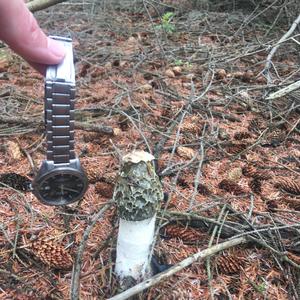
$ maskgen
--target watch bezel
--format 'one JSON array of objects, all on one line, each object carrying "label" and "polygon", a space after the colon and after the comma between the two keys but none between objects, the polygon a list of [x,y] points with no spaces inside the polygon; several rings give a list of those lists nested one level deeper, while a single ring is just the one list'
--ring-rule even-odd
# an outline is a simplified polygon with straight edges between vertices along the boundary
[{"label": "watch bezel", "polygon": [[[34,195],[44,204],[52,206],[56,206],[67,205],[75,202],[81,199],[84,195],[88,187],[88,180],[86,175],[83,170],[78,170],[73,168],[67,167],[58,167],[43,173],[37,176],[32,184],[33,192]],[[69,200],[69,199],[62,200],[56,201],[58,200],[49,201],[44,198],[40,192],[40,190],[41,186],[44,181],[49,179],[57,175],[72,175],[77,177],[81,179],[83,184],[83,187],[79,195]]]}]

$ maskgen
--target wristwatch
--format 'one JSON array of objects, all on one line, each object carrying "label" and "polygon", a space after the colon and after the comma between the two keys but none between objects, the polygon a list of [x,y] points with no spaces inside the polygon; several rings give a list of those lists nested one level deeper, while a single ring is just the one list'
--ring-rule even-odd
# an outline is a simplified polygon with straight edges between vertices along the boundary
[{"label": "wristwatch", "polygon": [[75,94],[75,72],[73,58],[72,40],[68,38],[55,36],[51,36],[51,38],[57,40],[65,47],[66,51],[65,58],[60,64],[48,66],[46,73],[44,106],[47,148],[46,160],[43,161],[37,175],[34,179],[32,185],[34,195],[43,203],[47,205],[66,205],[74,202],[80,200],[83,196],[88,186],[88,182],[87,177],[74,151],[74,116]]}]

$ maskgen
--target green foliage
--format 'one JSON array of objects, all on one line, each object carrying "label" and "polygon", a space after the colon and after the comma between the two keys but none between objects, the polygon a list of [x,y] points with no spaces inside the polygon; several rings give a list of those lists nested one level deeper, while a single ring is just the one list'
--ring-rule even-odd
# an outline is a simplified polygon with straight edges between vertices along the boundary
[{"label": "green foliage", "polygon": [[174,65],[177,66],[184,66],[189,69],[190,67],[191,69],[192,65],[190,62],[186,62],[181,59],[175,59],[174,61]]},{"label": "green foliage", "polygon": [[166,33],[170,34],[176,31],[176,29],[175,25],[171,23],[172,20],[174,16],[174,13],[172,12],[167,12],[162,16],[161,20],[161,24],[155,27],[158,29],[161,29],[165,31]]},{"label": "green foliage", "polygon": [[177,66],[182,66],[184,64],[183,60],[179,59],[175,59],[174,63],[176,67]]}]

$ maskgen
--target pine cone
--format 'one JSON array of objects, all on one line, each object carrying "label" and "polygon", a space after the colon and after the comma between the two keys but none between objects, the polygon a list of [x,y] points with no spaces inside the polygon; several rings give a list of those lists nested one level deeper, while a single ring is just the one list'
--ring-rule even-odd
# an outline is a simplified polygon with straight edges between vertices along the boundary
[{"label": "pine cone", "polygon": [[45,264],[52,268],[59,269],[67,270],[71,268],[73,264],[73,260],[69,252],[65,249],[61,243],[51,240],[41,239],[41,238],[31,243],[31,249],[30,249],[35,256]]},{"label": "pine cone", "polygon": [[279,129],[275,129],[268,133],[265,138],[261,143],[262,146],[269,146],[276,147],[280,145],[284,140],[286,136],[285,132]]},{"label": "pine cone", "polygon": [[257,194],[261,194],[262,191],[261,186],[262,186],[261,181],[260,181],[256,179],[252,179],[249,183],[249,186],[253,192]]},{"label": "pine cone", "polygon": [[262,130],[266,128],[266,126],[264,124],[263,120],[260,118],[255,118],[251,120],[248,127],[248,130],[253,132],[258,133]]},{"label": "pine cone", "polygon": [[266,203],[267,210],[271,212],[275,212],[275,209],[279,208],[278,207],[278,205],[276,201],[274,200],[268,200]]},{"label": "pine cone", "polygon": [[277,179],[274,185],[275,187],[283,190],[289,193],[297,195],[300,195],[300,185],[299,183],[292,180],[288,178],[281,178]]},{"label": "pine cone", "polygon": [[261,170],[257,170],[255,166],[252,164],[250,164],[248,165],[242,169],[242,172],[244,176],[248,177],[252,177],[257,180],[267,180],[272,178],[272,174],[268,173],[267,171]]},{"label": "pine cone", "polygon": [[250,133],[246,131],[242,131],[240,132],[236,132],[234,135],[234,139],[239,140],[247,139],[252,137]]},{"label": "pine cone", "polygon": [[13,173],[5,173],[0,175],[0,183],[4,183],[4,184],[9,186],[17,190],[22,191],[29,191],[31,182],[27,177],[11,172]]},{"label": "pine cone", "polygon": [[247,177],[253,177],[253,175],[254,175],[256,171],[256,167],[252,164],[248,164],[248,165],[242,168],[242,174]]},{"label": "pine cone", "polygon": [[208,196],[212,194],[212,193],[209,188],[205,185],[200,183],[199,185],[198,183],[198,190],[199,194],[206,196]]},{"label": "pine cone", "polygon": [[243,267],[242,264],[242,260],[237,257],[233,255],[222,255],[217,258],[217,266],[220,272],[224,274],[230,275],[233,274],[237,274],[241,271]]},{"label": "pine cone", "polygon": [[165,230],[165,235],[170,238],[177,238],[182,240],[183,242],[188,243],[192,243],[199,242],[201,239],[202,235],[196,230],[190,227],[184,227],[177,225],[169,225],[164,228]]},{"label": "pine cone", "polygon": [[112,198],[114,189],[114,185],[112,184],[107,183],[102,181],[95,183],[95,192],[106,198]]},{"label": "pine cone", "polygon": [[89,181],[89,183],[93,184],[100,180],[101,174],[100,170],[98,169],[98,165],[96,165],[93,163],[91,163],[87,160],[82,160],[81,163],[83,167],[84,168]]},{"label": "pine cone", "polygon": [[227,192],[231,192],[236,195],[239,195],[245,193],[245,192],[238,184],[233,181],[228,179],[223,179],[218,185],[219,188],[226,191]]},{"label": "pine cone", "polygon": [[231,154],[236,155],[240,154],[242,151],[246,149],[248,145],[246,144],[237,144],[230,146],[227,150],[227,152]]},{"label": "pine cone", "polygon": [[191,159],[195,156],[196,152],[192,148],[188,147],[178,146],[180,147],[177,147],[176,151],[179,156],[185,159]]},{"label": "pine cone", "polygon": [[271,174],[266,171],[261,170],[254,172],[252,175],[253,178],[257,180],[268,180],[272,178],[272,174]]},{"label": "pine cone", "polygon": [[192,116],[192,117],[185,119],[181,126],[181,132],[184,134],[188,133],[193,134],[199,134],[201,130],[201,126],[199,125],[201,121],[201,119],[200,118],[196,116]]},{"label": "pine cone", "polygon": [[188,188],[189,186],[188,182],[187,182],[186,178],[182,177],[180,177],[177,179],[177,183],[180,187],[184,188]]},{"label": "pine cone", "polygon": [[130,126],[130,122],[126,115],[121,114],[118,119],[118,124],[122,131],[124,131],[128,130]]},{"label": "pine cone", "polygon": [[283,197],[279,199],[281,201],[288,204],[289,206],[297,211],[300,211],[300,199],[293,198]]},{"label": "pine cone", "polygon": [[101,176],[100,180],[109,184],[115,184],[117,177],[117,172],[115,171],[111,171],[113,172],[106,172]]}]

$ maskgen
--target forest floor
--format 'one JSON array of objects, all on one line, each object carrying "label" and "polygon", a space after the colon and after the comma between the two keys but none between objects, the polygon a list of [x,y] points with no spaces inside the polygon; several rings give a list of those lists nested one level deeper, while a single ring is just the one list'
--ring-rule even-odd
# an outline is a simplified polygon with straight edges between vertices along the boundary
[{"label": "forest floor", "polygon": [[[243,235],[250,239],[248,243],[233,247],[203,261],[196,263],[145,291],[139,299],[299,299],[300,295],[300,224],[300,180],[299,92],[271,101],[264,100],[268,94],[299,79],[299,45],[292,40],[285,43],[273,57],[272,82],[268,84],[262,73],[268,53],[288,28],[267,25],[258,19],[251,21],[241,12],[211,12],[192,10],[172,15],[156,16],[153,11],[97,7],[73,2],[75,4],[61,4],[36,14],[41,26],[50,34],[70,35],[74,41],[77,75],[76,150],[88,175],[90,183],[88,191],[80,203],[67,207],[51,207],[42,205],[29,190],[29,183],[45,155],[45,142],[43,132],[43,77],[3,46],[0,50],[0,186],[0,299],[70,299],[70,289],[77,290],[72,281],[72,264],[80,265],[80,299],[107,299],[117,293],[116,281],[113,273],[118,219],[114,204],[108,207],[93,227],[89,227],[95,216],[111,198],[122,155],[136,149],[152,152],[159,162],[157,171],[162,180],[166,197],[159,214],[158,231],[154,253],[160,265],[175,264],[198,251],[234,237]],[[78,261],[80,257],[79,249],[83,250],[82,265]],[[82,239],[88,228],[92,232]]]}]

